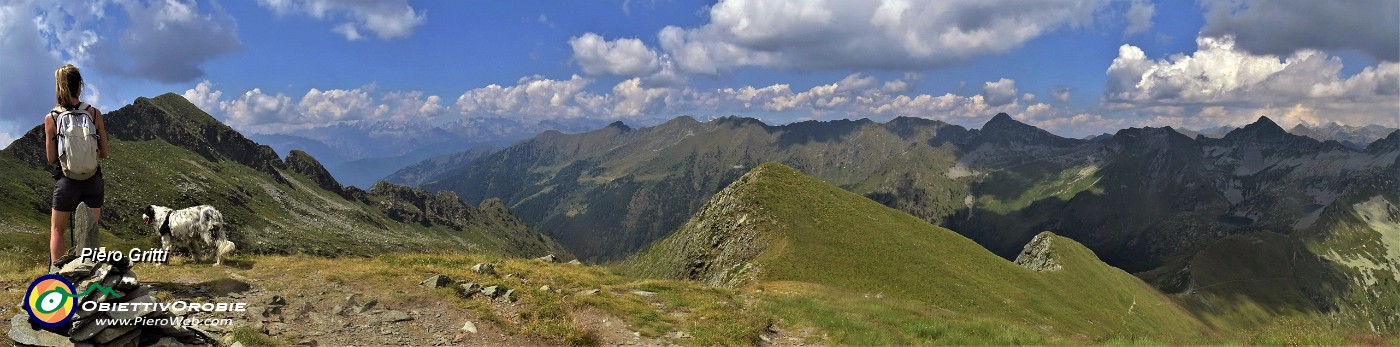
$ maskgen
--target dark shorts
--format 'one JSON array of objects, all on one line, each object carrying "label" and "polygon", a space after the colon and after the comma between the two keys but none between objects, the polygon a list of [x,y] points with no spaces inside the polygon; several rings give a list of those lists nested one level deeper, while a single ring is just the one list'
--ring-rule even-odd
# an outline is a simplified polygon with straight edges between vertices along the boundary
[{"label": "dark shorts", "polygon": [[95,175],[86,180],[73,180],[58,173],[51,202],[53,209],[62,212],[74,212],[81,201],[91,208],[102,208],[105,195],[105,184],[100,167]]}]

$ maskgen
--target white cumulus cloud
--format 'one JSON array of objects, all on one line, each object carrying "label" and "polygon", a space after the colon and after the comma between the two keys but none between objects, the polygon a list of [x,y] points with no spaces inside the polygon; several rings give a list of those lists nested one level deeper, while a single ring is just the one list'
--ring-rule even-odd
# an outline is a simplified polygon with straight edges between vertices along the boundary
[{"label": "white cumulus cloud", "polygon": [[284,94],[278,93],[274,95],[263,93],[260,88],[255,88],[246,92],[238,98],[220,102],[219,109],[224,115],[224,122],[240,130],[246,129],[253,130],[268,128],[269,124],[285,123],[297,116],[292,99]]},{"label": "white cumulus cloud", "polygon": [[680,70],[688,73],[715,74],[746,66],[754,66],[810,70],[837,69],[916,69],[943,66],[964,61],[972,57],[1006,52],[1038,36],[1062,27],[1087,25],[1093,21],[1095,12],[1110,2],[1106,0],[1058,0],[1008,3],[975,0],[927,2],[902,0],[724,0],[710,7],[708,23],[697,28],[665,27],[658,33],[659,51],[672,58]]},{"label": "white cumulus cloud", "polygon": [[380,106],[375,108],[377,112],[373,118],[400,121],[418,121],[435,118],[445,113],[450,108],[443,104],[442,98],[436,95],[429,95],[425,97],[423,92],[419,91],[404,92],[396,91],[386,93],[380,97]]},{"label": "white cumulus cloud", "polygon": [[1017,89],[1015,85],[1015,81],[1007,78],[1003,78],[994,82],[986,82],[984,85],[984,94],[986,102],[992,106],[1001,106],[1015,101],[1017,97]]},{"label": "white cumulus cloud", "polygon": [[592,32],[569,39],[569,43],[572,49],[573,58],[579,63],[585,73],[592,75],[606,75],[643,76],[658,72],[661,68],[660,61],[656,52],[649,49],[639,39],[627,38],[608,41]]},{"label": "white cumulus cloud", "polygon": [[1268,55],[1257,55],[1241,50],[1231,38],[1199,37],[1197,51],[1189,55],[1181,54],[1158,60],[1147,58],[1140,48],[1125,44],[1107,71],[1108,80],[1103,100],[1106,107],[1159,117],[1185,118],[1181,126],[1208,126],[1247,123],[1261,115],[1306,122],[1335,121],[1345,124],[1378,124],[1393,126],[1400,92],[1400,63],[1383,62],[1346,78],[1341,77],[1342,60],[1318,51],[1302,50],[1284,58]]},{"label": "white cumulus cloud", "polygon": [[223,92],[219,90],[214,90],[213,83],[208,80],[204,80],[191,89],[186,90],[183,95],[186,99],[201,109],[209,113],[220,111],[220,106],[219,102],[222,96]]},{"label": "white cumulus cloud", "polygon": [[320,90],[315,88],[310,89],[297,104],[298,108],[306,121],[315,123],[328,124],[345,121],[366,119],[374,113],[376,108],[369,92],[374,88],[370,86],[365,88]]},{"label": "white cumulus cloud", "polygon": [[1145,0],[1133,0],[1126,14],[1129,23],[1125,30],[1124,35],[1132,35],[1144,32],[1150,29],[1152,25],[1152,20],[1155,10],[1155,5],[1149,1]]},{"label": "white cumulus cloud", "polygon": [[352,41],[366,37],[361,32],[373,33],[378,39],[389,40],[408,37],[427,20],[426,12],[410,6],[407,0],[257,0],[258,4],[279,16],[304,15],[319,20],[339,22],[332,27],[332,32],[339,34]]},{"label": "white cumulus cloud", "polygon": [[569,80],[555,80],[536,75],[522,78],[514,86],[504,86],[493,84],[467,91],[457,99],[456,106],[463,115],[525,115],[533,117],[555,118],[564,117],[576,117],[584,114],[584,109],[579,105],[592,105],[597,102],[579,102],[592,96],[582,90],[594,81],[574,74]]},{"label": "white cumulus cloud", "polygon": [[427,94],[421,91],[394,91],[378,93],[372,84],[358,88],[322,90],[314,87],[297,99],[282,93],[266,93],[260,88],[254,88],[232,99],[223,99],[224,92],[215,88],[211,81],[203,81],[183,94],[190,102],[239,130],[260,133],[279,133],[346,122],[363,120],[372,121],[386,120],[393,121],[430,121],[447,113],[449,109],[440,96]]}]

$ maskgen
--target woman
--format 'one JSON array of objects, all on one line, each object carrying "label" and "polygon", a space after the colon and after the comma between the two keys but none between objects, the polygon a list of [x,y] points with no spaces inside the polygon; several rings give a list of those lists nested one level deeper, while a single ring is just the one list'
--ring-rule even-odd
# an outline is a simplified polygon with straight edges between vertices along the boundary
[{"label": "woman", "polygon": [[77,67],[66,64],[55,71],[57,105],[54,110],[44,116],[45,145],[47,163],[55,168],[53,176],[56,182],[52,198],[50,249],[51,256],[50,273],[58,272],[54,265],[66,252],[63,230],[67,228],[68,220],[80,202],[90,207],[94,222],[99,220],[100,212],[104,199],[104,183],[100,165],[93,176],[84,179],[76,179],[65,176],[62,158],[63,139],[58,136],[60,131],[58,118],[61,112],[82,108],[89,115],[96,130],[98,143],[97,158],[103,159],[108,157],[108,140],[103,117],[99,109],[78,101],[84,83]]}]

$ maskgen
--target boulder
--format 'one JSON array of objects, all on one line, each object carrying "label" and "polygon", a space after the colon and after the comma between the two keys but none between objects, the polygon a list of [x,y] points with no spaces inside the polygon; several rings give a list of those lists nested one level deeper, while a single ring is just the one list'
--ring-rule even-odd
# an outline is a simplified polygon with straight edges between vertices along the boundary
[{"label": "boulder", "polygon": [[481,293],[487,296],[492,299],[496,298],[502,294],[503,290],[498,286],[489,286],[481,289]]},{"label": "boulder", "polygon": [[420,285],[429,288],[439,288],[443,287],[452,282],[452,279],[448,276],[439,274],[430,277],[421,282]]},{"label": "boulder", "polygon": [[11,322],[11,327],[8,336],[16,345],[23,345],[53,347],[64,346],[73,346],[74,344],[66,337],[49,331],[32,329],[27,313],[21,313],[12,317]]},{"label": "boulder", "polygon": [[600,289],[589,289],[591,290],[586,290],[578,292],[574,295],[583,296],[587,296],[596,295],[600,293]]},{"label": "boulder", "polygon": [[496,274],[494,269],[494,265],[487,263],[478,263],[471,268],[473,272],[484,274],[488,274],[492,275]]},{"label": "boulder", "polygon": [[458,294],[464,298],[469,298],[478,293],[482,291],[482,287],[478,284],[473,282],[466,282],[468,283],[463,283],[458,286]]},{"label": "boulder", "polygon": [[558,261],[557,257],[553,254],[549,254],[535,259],[551,263],[558,262]]},{"label": "boulder", "polygon": [[97,264],[95,261],[71,261],[61,268],[58,274],[70,279],[75,278],[85,278],[90,274]]}]

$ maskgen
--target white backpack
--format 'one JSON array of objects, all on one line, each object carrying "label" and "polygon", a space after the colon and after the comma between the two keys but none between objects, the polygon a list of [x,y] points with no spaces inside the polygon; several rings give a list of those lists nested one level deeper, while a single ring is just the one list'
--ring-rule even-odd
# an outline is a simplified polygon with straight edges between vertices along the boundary
[{"label": "white backpack", "polygon": [[57,107],[50,112],[55,118],[56,131],[58,138],[59,161],[65,176],[71,179],[80,180],[85,180],[95,175],[98,167],[98,150],[99,144],[97,131],[94,119],[87,111],[90,105],[80,102],[76,108],[70,110]]}]

